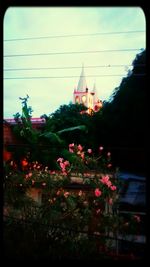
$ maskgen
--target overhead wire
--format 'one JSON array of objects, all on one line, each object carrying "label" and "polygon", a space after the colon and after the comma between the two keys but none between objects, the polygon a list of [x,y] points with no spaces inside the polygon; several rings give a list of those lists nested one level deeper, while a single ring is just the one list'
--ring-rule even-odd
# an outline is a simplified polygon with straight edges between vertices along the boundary
[{"label": "overhead wire", "polygon": [[[4,77],[5,80],[18,79],[45,79],[60,78],[78,78],[79,76],[41,76],[42,77],[36,76],[38,77]],[[107,74],[109,75],[105,74],[107,75],[86,75],[86,77],[115,77],[113,76],[120,77],[118,76],[122,77],[125,75],[123,74]],[[132,76],[144,76],[147,74],[132,74]],[[84,76],[80,76],[81,77],[82,77]]]},{"label": "overhead wire", "polygon": [[143,48],[130,48],[128,49],[111,49],[101,50],[85,51],[78,51],[56,52],[40,53],[23,54],[16,54],[4,55],[4,57],[17,57],[34,56],[46,56],[57,55],[66,54],[64,55],[71,54],[79,54],[88,53],[86,54],[91,53],[104,53],[121,52],[127,52],[138,51],[142,50],[143,52]]},{"label": "overhead wire", "polygon": [[[35,67],[31,68],[9,68],[3,70],[5,71],[24,71],[37,70],[41,70],[56,69],[81,69],[81,66],[71,66],[65,67],[61,66],[63,67],[42,67],[42,68],[40,67],[36,68],[38,67],[34,68]],[[116,65],[118,64],[114,65],[108,64],[109,65],[105,65],[91,66],[84,66],[84,70],[86,68],[108,68],[106,67],[110,68],[123,67],[131,67],[134,65],[128,64],[120,64]],[[133,66],[145,66],[145,64],[136,64]]]},{"label": "overhead wire", "polygon": [[146,31],[142,30],[137,30],[139,31],[132,30],[134,31],[128,31],[112,32],[103,32],[97,33],[77,34],[60,35],[49,36],[45,36],[29,37],[20,38],[8,39],[4,39],[4,42],[21,41],[26,41],[42,39],[56,38],[60,38],[77,37],[83,37],[90,36],[105,35],[109,35],[124,34],[139,33],[143,33]]}]

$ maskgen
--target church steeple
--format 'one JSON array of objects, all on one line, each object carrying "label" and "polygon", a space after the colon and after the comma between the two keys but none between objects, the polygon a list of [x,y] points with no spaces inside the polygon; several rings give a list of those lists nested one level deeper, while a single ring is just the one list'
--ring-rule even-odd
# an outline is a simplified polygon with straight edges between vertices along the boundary
[{"label": "church steeple", "polygon": [[78,92],[85,92],[87,87],[85,76],[84,70],[84,66],[82,63],[82,69],[78,84],[77,89]]},{"label": "church steeple", "polygon": [[95,83],[93,89],[94,90],[88,90],[85,77],[84,70],[84,66],[82,63],[82,69],[78,84],[77,89],[74,89],[73,98],[73,103],[76,103],[85,105],[87,108],[87,113],[92,114],[92,110],[97,112],[102,105],[101,101],[98,100],[97,92]]},{"label": "church steeple", "polygon": [[98,99],[96,87],[96,83],[94,83],[93,89],[92,93],[93,91],[94,97],[94,102],[97,102]]}]

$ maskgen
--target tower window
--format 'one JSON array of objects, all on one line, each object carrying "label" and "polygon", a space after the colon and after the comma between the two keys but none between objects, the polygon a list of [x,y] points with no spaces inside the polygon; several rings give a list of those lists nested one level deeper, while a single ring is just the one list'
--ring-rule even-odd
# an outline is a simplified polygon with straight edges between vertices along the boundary
[{"label": "tower window", "polygon": [[75,103],[80,103],[80,100],[79,96],[76,96],[75,99]]},{"label": "tower window", "polygon": [[84,94],[82,97],[82,102],[85,103],[86,101],[86,96]]}]

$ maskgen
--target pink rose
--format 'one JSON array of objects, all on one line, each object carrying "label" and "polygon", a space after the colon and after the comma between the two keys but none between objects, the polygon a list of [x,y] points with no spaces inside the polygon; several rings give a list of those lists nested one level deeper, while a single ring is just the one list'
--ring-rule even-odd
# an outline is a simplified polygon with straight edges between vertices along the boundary
[{"label": "pink rose", "polygon": [[83,148],[79,143],[78,148],[78,150],[81,151],[83,150]]},{"label": "pink rose", "polygon": [[88,149],[87,151],[90,155],[92,153],[92,149]]},{"label": "pink rose", "polygon": [[62,163],[63,159],[64,158],[58,158],[57,161],[58,162]]},{"label": "pink rose", "polygon": [[70,165],[69,161],[66,160],[64,163],[65,167]]},{"label": "pink rose", "polygon": [[69,152],[72,153],[74,152],[72,148],[69,148]]},{"label": "pink rose", "polygon": [[56,193],[56,195],[60,195],[61,191],[59,189]]},{"label": "pink rose", "polygon": [[107,166],[109,168],[113,167],[111,166],[113,165],[109,163]]},{"label": "pink rose", "polygon": [[95,190],[95,196],[97,197],[101,196],[102,192],[97,188]]},{"label": "pink rose", "polygon": [[111,181],[107,181],[106,185],[109,187],[113,186],[112,185],[112,182]]},{"label": "pink rose", "polygon": [[101,210],[99,208],[97,211],[96,209],[96,213],[99,214]]},{"label": "pink rose", "polygon": [[112,205],[113,201],[113,199],[111,197],[108,201],[109,205]]},{"label": "pink rose", "polygon": [[107,175],[105,176],[103,176],[100,180],[103,184],[107,184],[109,180],[109,176]]},{"label": "pink rose", "polygon": [[78,194],[80,196],[82,196],[82,190],[80,190]]},{"label": "pink rose", "polygon": [[136,215],[133,216],[136,221],[139,222],[141,221],[140,216]]},{"label": "pink rose", "polygon": [[65,192],[64,195],[65,198],[67,198],[69,194],[69,192]]},{"label": "pink rose", "polygon": [[69,148],[70,148],[74,147],[74,143],[70,144],[69,143]]},{"label": "pink rose", "polygon": [[50,171],[50,174],[56,174],[56,172],[54,171]]},{"label": "pink rose", "polygon": [[110,187],[112,191],[114,191],[118,188],[114,185]]},{"label": "pink rose", "polygon": [[82,152],[80,156],[81,156],[82,159],[84,159],[84,152]]}]

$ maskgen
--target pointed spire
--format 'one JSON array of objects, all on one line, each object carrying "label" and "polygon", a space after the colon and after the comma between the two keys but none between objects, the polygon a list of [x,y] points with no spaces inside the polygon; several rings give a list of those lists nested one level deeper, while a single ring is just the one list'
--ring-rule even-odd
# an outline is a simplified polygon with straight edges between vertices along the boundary
[{"label": "pointed spire", "polygon": [[96,93],[96,83],[94,83],[93,89],[93,93]]},{"label": "pointed spire", "polygon": [[82,92],[86,91],[86,86],[87,88],[86,81],[84,71],[84,66],[82,63],[82,69],[80,77],[77,88],[77,91],[81,91]]},{"label": "pointed spire", "polygon": [[92,92],[94,93],[94,101],[95,103],[98,99],[96,87],[96,83],[94,83],[93,90]]}]

